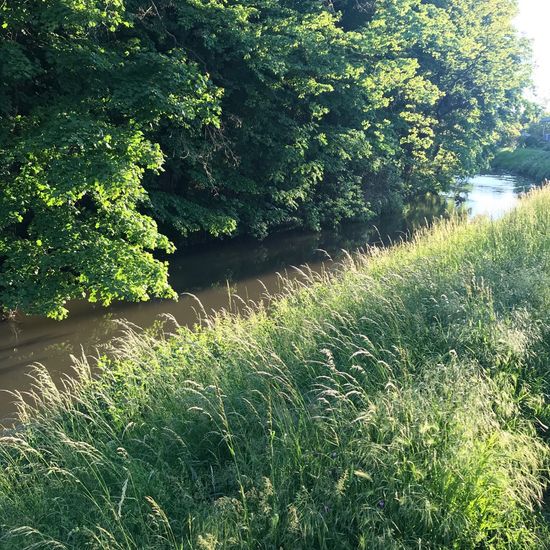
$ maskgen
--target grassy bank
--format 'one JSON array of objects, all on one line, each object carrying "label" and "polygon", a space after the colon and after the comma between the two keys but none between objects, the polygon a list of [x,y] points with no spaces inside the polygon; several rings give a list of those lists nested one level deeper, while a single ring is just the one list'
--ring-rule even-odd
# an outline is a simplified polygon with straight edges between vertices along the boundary
[{"label": "grassy bank", "polygon": [[494,169],[512,173],[534,179],[536,183],[550,178],[550,150],[535,148],[519,148],[514,150],[508,149],[499,152],[495,158],[492,165]]},{"label": "grassy bank", "polygon": [[247,318],[219,317],[200,330],[173,329],[174,334],[149,336],[130,331],[99,379],[91,380],[87,365],[80,365],[82,381],[73,385],[71,399],[55,390],[45,373],[36,374],[42,403],[38,411],[21,406],[22,428],[2,438],[0,485],[0,548],[209,549],[242,548],[326,549],[367,548],[544,548],[550,534],[540,506],[547,477],[550,366],[550,187],[532,194],[502,221],[448,222],[408,244],[350,259],[337,274],[312,275],[307,287],[291,282],[268,314],[261,310]]}]

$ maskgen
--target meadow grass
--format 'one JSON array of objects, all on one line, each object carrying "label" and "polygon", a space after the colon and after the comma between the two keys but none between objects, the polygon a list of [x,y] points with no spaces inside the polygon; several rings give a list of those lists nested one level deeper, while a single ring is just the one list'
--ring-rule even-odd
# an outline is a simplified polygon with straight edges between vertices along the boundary
[{"label": "meadow grass", "polygon": [[0,452],[0,548],[199,549],[263,548],[268,549],[545,548],[550,535],[541,505],[547,480],[550,376],[550,187],[531,193],[503,220],[447,221],[417,234],[410,242],[349,257],[336,272],[306,273],[304,282],[286,281],[280,297],[244,316],[220,313],[192,331],[169,323],[152,334],[128,326],[124,337],[115,343],[111,359],[102,361],[100,376],[93,376],[85,359],[78,363],[79,378],[60,393],[44,370],[36,371],[36,407],[20,403],[20,425],[2,437]]},{"label": "meadow grass", "polygon": [[550,178],[550,149],[534,148],[518,148],[516,149],[506,149],[499,152],[493,161],[492,166],[496,169],[534,179],[538,183]]}]

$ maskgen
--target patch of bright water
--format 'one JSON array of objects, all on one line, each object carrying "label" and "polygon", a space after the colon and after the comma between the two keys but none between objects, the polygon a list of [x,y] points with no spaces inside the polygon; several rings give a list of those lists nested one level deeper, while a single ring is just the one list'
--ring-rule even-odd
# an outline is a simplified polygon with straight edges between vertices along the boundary
[{"label": "patch of bright water", "polygon": [[494,219],[497,219],[502,216],[516,205],[520,195],[532,187],[531,183],[524,179],[508,175],[480,175],[465,184],[460,191],[459,195],[465,202],[465,206],[470,216],[474,217],[482,215],[487,215]]}]

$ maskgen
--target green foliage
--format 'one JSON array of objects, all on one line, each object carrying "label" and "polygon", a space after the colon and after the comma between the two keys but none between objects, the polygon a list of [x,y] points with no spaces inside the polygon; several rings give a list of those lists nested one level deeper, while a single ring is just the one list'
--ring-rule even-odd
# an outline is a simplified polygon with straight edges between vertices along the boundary
[{"label": "green foliage", "polygon": [[181,51],[163,53],[131,34],[131,22],[123,2],[50,0],[10,3],[2,5],[2,71],[0,138],[0,303],[2,308],[59,317],[66,315],[65,302],[79,297],[108,304],[113,300],[146,300],[150,295],[175,297],[167,282],[167,265],[154,259],[149,250],[173,249],[167,238],[159,234],[154,220],[138,210],[147,197],[142,181],[145,170],[158,173],[165,158],[159,146],[145,135],[168,119],[191,131],[205,124],[217,123],[216,91]]},{"label": "green foliage", "polygon": [[536,148],[518,148],[513,150],[508,149],[500,151],[494,158],[492,165],[495,169],[517,174],[533,179],[538,183],[550,178],[550,149]]},{"label": "green foliage", "polygon": [[316,0],[77,0],[8,0],[0,5],[0,219],[0,307],[56,316],[64,315],[64,302],[82,296],[107,303],[114,299],[143,299],[150,295],[173,296],[166,279],[166,267],[150,255],[156,249],[172,249],[155,224],[174,240],[196,233],[204,237],[245,233],[261,237],[278,228],[302,226],[316,229],[354,218],[366,219],[380,212],[386,204],[444,188],[456,177],[477,171],[502,132],[513,132],[522,106],[521,91],[528,79],[523,46],[511,25],[514,0],[398,0],[320,2]]},{"label": "green foliage", "polygon": [[180,328],[173,335],[128,333],[95,378],[86,363],[80,364],[81,381],[72,383],[70,394],[59,392],[45,371],[37,371],[37,408],[21,404],[21,424],[0,439],[0,546],[7,549],[56,548],[214,549],[218,548],[467,549],[542,549],[550,535],[539,508],[547,476],[550,379],[550,187],[534,193],[502,221],[446,222],[406,244],[350,259],[338,273],[313,275],[307,286],[292,281],[267,314],[262,308],[247,318],[220,315],[196,331]]},{"label": "green foliage", "polygon": [[516,140],[512,145],[519,145],[528,148],[536,148],[550,150],[550,143],[545,138],[550,132],[550,117],[548,113],[545,113],[543,107],[534,104],[529,106],[531,108],[525,112],[522,120],[524,129],[520,140]]}]

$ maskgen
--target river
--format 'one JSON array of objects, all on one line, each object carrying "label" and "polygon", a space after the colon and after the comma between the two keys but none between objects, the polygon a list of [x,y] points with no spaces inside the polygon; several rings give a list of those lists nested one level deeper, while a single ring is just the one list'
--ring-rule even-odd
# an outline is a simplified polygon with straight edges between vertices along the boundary
[{"label": "river", "polygon": [[[299,278],[299,272],[291,267],[307,264],[314,270],[318,270],[332,258],[337,258],[343,250],[354,251],[366,245],[398,240],[428,219],[444,213],[444,200],[434,197],[421,201],[409,209],[405,218],[397,220],[379,220],[377,224],[351,224],[337,231],[325,231],[318,233],[289,232],[274,235],[261,242],[240,240],[214,244],[174,256],[170,262],[170,283],[181,295],[178,302],[157,300],[136,304],[116,304],[108,308],[84,303],[71,304],[69,319],[60,322],[36,317],[26,317],[0,324],[0,391],[0,416],[7,424],[14,410],[12,391],[26,392],[31,386],[30,374],[33,364],[40,363],[51,372],[55,380],[71,372],[72,355],[90,354],[97,356],[120,329],[116,319],[124,319],[141,327],[148,327],[163,314],[172,314],[180,324],[191,325],[197,321],[197,297],[208,313],[229,306],[229,290],[245,299],[260,300],[266,291],[276,292],[280,283],[280,273]],[[512,176],[500,175],[484,175],[473,178],[456,190],[456,197],[470,216],[487,215],[497,218],[513,208],[520,194],[530,187],[529,182]]]}]

